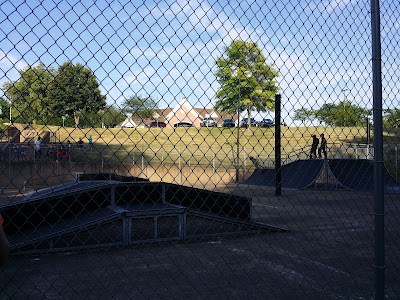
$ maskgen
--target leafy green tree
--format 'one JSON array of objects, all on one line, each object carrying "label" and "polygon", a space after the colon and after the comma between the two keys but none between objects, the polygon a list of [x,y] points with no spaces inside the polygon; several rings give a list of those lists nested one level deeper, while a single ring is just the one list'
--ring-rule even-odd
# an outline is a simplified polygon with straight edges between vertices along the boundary
[{"label": "leafy green tree", "polygon": [[49,108],[48,98],[49,86],[55,75],[55,70],[51,68],[47,68],[41,63],[35,67],[29,66],[19,71],[20,77],[17,81],[4,83],[2,87],[7,97],[12,102],[12,121],[23,123],[38,123],[45,124],[52,118],[52,114]]},{"label": "leafy green tree", "polygon": [[217,101],[214,108],[225,111],[231,114],[238,111],[241,112],[246,111],[249,120],[248,126],[250,127],[251,111],[264,112],[269,111],[274,109],[274,98],[279,88],[276,81],[279,74],[271,65],[266,64],[266,59],[261,50],[255,42],[248,42],[237,40],[232,42],[230,46],[226,47],[223,56],[217,59],[216,63],[217,69],[215,74],[220,85],[216,95]]},{"label": "leafy green tree", "polygon": [[324,104],[321,108],[314,111],[315,119],[319,120],[320,123],[324,123],[328,126],[363,126],[365,123],[365,117],[370,115],[370,110],[361,107],[350,102],[346,100],[347,101],[342,101],[337,104],[328,103]]},{"label": "leafy green tree", "polygon": [[302,122],[304,124],[308,123],[306,122],[308,121],[312,122],[315,118],[315,113],[313,110],[302,107],[303,108],[298,109],[294,111],[293,120],[298,120]]},{"label": "leafy green tree", "polygon": [[154,113],[159,113],[159,109],[157,105],[157,102],[149,96],[143,97],[139,95],[135,95],[128,98],[123,101],[124,111],[124,112],[129,113],[142,119],[153,118]]},{"label": "leafy green tree", "polygon": [[105,108],[106,102],[106,98],[101,93],[97,79],[94,75],[91,70],[78,63],[75,65],[71,62],[66,62],[58,68],[57,75],[51,83],[49,87],[49,91],[48,96],[51,101],[49,101],[49,106],[53,113],[61,116],[67,114],[73,116],[74,122],[77,128],[80,124],[80,120],[82,116],[86,123],[90,123],[90,118],[91,114],[96,114],[101,110]]},{"label": "leafy green tree", "polygon": [[9,117],[10,117],[9,113],[10,109],[10,104],[7,100],[2,97],[0,97],[0,123],[4,123],[9,122]]},{"label": "leafy green tree", "polygon": [[400,110],[396,108],[394,109],[386,109],[384,113],[383,119],[383,123],[386,128],[399,128],[400,126]]},{"label": "leafy green tree", "polygon": [[337,118],[342,119],[344,118],[338,115],[337,105],[335,104],[330,103],[326,103],[322,105],[320,109],[315,110],[314,113],[315,119],[316,119],[321,123],[323,123],[328,126],[334,126]]},{"label": "leafy green tree", "polygon": [[115,127],[118,124],[125,120],[126,117],[121,109],[117,106],[111,105],[107,105],[104,109],[97,112],[96,114],[94,113],[89,116],[89,119],[91,123],[90,126],[95,127],[99,127],[99,128],[103,126],[107,128],[111,127]]}]

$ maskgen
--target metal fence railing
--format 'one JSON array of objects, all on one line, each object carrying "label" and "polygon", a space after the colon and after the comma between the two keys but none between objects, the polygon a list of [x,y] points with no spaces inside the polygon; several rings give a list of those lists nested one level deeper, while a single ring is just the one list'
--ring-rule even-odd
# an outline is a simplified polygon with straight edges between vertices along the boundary
[{"label": "metal fence railing", "polygon": [[392,2],[338,1],[72,1],[63,0],[22,1],[0,0],[0,299],[400,299],[399,230],[400,226],[399,103],[399,6]]}]

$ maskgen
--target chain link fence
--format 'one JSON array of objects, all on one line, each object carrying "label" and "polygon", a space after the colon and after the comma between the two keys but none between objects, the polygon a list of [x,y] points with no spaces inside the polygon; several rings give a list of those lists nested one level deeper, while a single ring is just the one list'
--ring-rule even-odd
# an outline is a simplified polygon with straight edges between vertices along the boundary
[{"label": "chain link fence", "polygon": [[[0,1],[0,172],[0,260],[0,299],[372,299],[400,299],[399,229],[400,189],[398,156],[399,134],[398,47],[399,7],[390,2],[340,1],[108,1]],[[377,48],[377,31],[381,37],[382,54]],[[375,66],[380,61],[382,72]]]}]

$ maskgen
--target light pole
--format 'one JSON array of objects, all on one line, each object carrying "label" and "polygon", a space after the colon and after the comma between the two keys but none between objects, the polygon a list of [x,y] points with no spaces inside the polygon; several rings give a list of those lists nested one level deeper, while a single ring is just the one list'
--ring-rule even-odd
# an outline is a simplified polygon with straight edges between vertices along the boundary
[{"label": "light pole", "polygon": [[64,114],[62,117],[62,127],[66,126],[65,125],[65,121],[66,117]]}]

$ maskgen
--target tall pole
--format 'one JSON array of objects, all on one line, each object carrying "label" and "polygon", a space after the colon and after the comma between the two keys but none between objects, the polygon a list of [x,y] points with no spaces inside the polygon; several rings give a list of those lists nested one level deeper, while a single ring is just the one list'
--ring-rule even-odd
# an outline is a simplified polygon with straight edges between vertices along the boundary
[{"label": "tall pole", "polygon": [[371,18],[372,40],[372,64],[373,86],[373,105],[374,155],[374,195],[375,235],[375,260],[374,264],[375,270],[375,299],[384,299],[385,295],[385,253],[384,248],[385,244],[384,239],[384,184],[383,180],[384,176],[383,153],[383,137],[382,114],[382,89],[381,66],[381,52],[380,29],[380,9],[379,0],[371,0]]},{"label": "tall pole", "polygon": [[240,91],[240,77],[238,77],[239,79],[238,91],[237,110],[237,139],[236,144],[237,142],[236,159],[236,182],[239,182],[239,169],[240,157],[239,153],[240,147],[240,96],[241,98]]},{"label": "tall pole", "polygon": [[276,197],[281,195],[281,183],[282,179],[281,172],[281,95],[276,95],[275,98],[275,193]]}]

